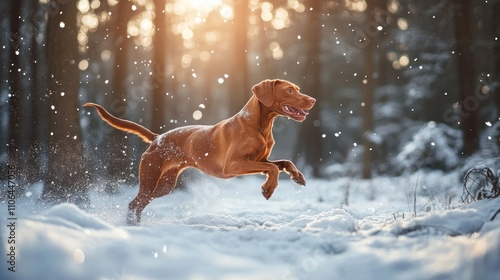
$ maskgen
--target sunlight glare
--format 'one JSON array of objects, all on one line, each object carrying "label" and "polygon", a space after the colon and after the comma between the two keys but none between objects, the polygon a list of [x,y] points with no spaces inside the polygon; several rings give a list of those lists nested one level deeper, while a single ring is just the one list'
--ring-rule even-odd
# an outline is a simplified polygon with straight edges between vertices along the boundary
[{"label": "sunlight glare", "polygon": [[77,4],[77,6],[78,10],[82,13],[87,13],[90,9],[90,5],[89,1],[84,0],[80,0]]},{"label": "sunlight glare", "polygon": [[177,15],[181,15],[185,13],[189,10],[199,12],[202,17],[204,17],[214,10],[222,6],[224,1],[220,0],[176,0],[175,5],[174,11]]},{"label": "sunlight glare", "polygon": [[274,18],[272,20],[272,24],[274,28],[278,30],[281,29],[288,27],[290,24],[291,23],[289,17],[288,18],[288,13],[286,9],[280,7],[276,10]]},{"label": "sunlight glare", "polygon": [[407,67],[409,64],[409,57],[406,55],[402,55],[399,59],[399,63],[401,67]]},{"label": "sunlight glare", "polygon": [[154,14],[151,10],[147,10],[139,13],[134,17],[127,24],[127,32],[130,36],[134,37],[134,42],[138,45],[145,47],[151,47],[152,43],[152,38],[155,33],[155,27],[153,22]]},{"label": "sunlight glare", "polygon": [[399,0],[391,0],[389,5],[388,6],[388,11],[394,14],[398,12],[400,5],[398,1]]},{"label": "sunlight glare", "polygon": [[142,18],[140,21],[140,28],[145,31],[148,31],[153,28],[153,24],[151,19],[147,18]]},{"label": "sunlight glare", "polygon": [[182,38],[186,40],[191,39],[193,38],[194,34],[192,30],[188,28],[187,28],[183,30],[181,34],[182,34]]},{"label": "sunlight glare", "polygon": [[190,66],[193,59],[193,58],[190,54],[186,54],[182,56],[181,63],[182,67],[187,68]]},{"label": "sunlight glare", "polygon": [[203,115],[201,111],[200,110],[196,110],[194,111],[192,116],[194,120],[199,120],[201,119]]},{"label": "sunlight glare", "polygon": [[268,22],[272,20],[273,19],[273,15],[272,13],[273,7],[272,3],[267,2],[263,2],[261,5],[261,19],[264,21]]},{"label": "sunlight glare", "polygon": [[367,4],[365,0],[350,0],[346,2],[346,5],[349,10],[356,12],[363,12],[366,10],[367,6]]},{"label": "sunlight glare", "polygon": [[201,61],[206,62],[209,60],[211,55],[210,54],[208,51],[202,51],[201,53],[200,51],[199,57]]},{"label": "sunlight glare", "polygon": [[232,19],[234,15],[233,9],[230,5],[224,4],[220,6],[219,11],[220,14],[222,18],[227,19]]},{"label": "sunlight glare", "polygon": [[91,1],[90,5],[92,9],[96,10],[97,9],[101,6],[101,4],[99,0],[94,0],[92,1]]},{"label": "sunlight glare", "polygon": [[288,6],[296,11],[296,12],[301,13],[305,11],[305,5],[301,3],[297,0],[288,0]]},{"label": "sunlight glare", "polygon": [[399,18],[397,21],[398,28],[401,30],[407,30],[408,28],[408,23],[406,19],[404,18]]}]

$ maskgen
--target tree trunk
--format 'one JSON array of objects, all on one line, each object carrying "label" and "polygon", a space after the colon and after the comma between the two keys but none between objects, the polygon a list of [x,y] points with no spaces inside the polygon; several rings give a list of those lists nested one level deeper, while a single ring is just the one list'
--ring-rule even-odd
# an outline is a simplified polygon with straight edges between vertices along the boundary
[{"label": "tree trunk", "polygon": [[8,102],[9,102],[9,133],[8,150],[9,162],[19,168],[21,137],[21,79],[18,70],[21,66],[21,61],[20,57],[21,53],[21,25],[22,21],[21,16],[22,1],[11,1],[10,24],[10,34],[9,75],[10,88],[9,92],[10,94]]},{"label": "tree trunk", "polygon": [[[128,58],[130,54],[131,39],[127,38],[127,25],[132,15],[132,2],[126,1],[120,1],[116,7],[117,8],[115,21],[116,25],[115,36],[114,52],[115,59],[112,80],[112,89],[109,98],[110,105],[109,112],[118,118],[129,119],[129,109],[127,106],[127,94],[130,84],[128,80],[129,68],[129,63]],[[119,182],[124,182],[129,179],[132,172],[129,159],[127,155],[128,147],[128,142],[127,133],[113,128],[107,138],[106,164],[108,173],[108,179],[105,190],[109,193],[113,193],[117,192]]]},{"label": "tree trunk", "polygon": [[232,38],[233,40],[233,57],[232,61],[233,70],[230,78],[229,76],[231,88],[229,95],[231,113],[237,112],[244,106],[249,95],[250,89],[248,79],[248,60],[247,56],[248,40],[248,18],[250,15],[250,11],[248,7],[248,1],[243,0],[234,2],[234,14],[232,30],[233,34]]},{"label": "tree trunk", "polygon": [[167,27],[165,7],[165,0],[154,0],[155,8],[155,16],[154,20],[155,30],[155,34],[153,40],[153,57],[152,70],[153,72],[151,84],[153,85],[152,94],[152,130],[156,132],[160,132],[160,129],[164,128],[166,122],[165,107],[164,107],[167,102],[167,53],[167,48],[168,32],[170,32]]},{"label": "tree trunk", "polygon": [[374,83],[373,76],[374,64],[373,59],[374,43],[372,38],[368,38],[367,46],[365,48],[363,52],[364,62],[364,76],[367,82],[363,84],[362,101],[362,127],[363,131],[362,138],[363,147],[362,166],[362,178],[367,179],[372,178],[373,149],[373,144],[369,136],[373,133],[374,128],[373,111],[372,113],[374,90]]},{"label": "tree trunk", "polygon": [[323,153],[320,115],[321,109],[321,63],[320,58],[321,50],[320,46],[322,37],[321,31],[322,31],[319,14],[321,14],[321,5],[322,1],[318,0],[313,0],[309,2],[311,10],[309,13],[309,20],[305,29],[309,31],[304,35],[304,39],[307,43],[307,64],[305,67],[303,90],[304,93],[313,97],[317,100],[316,105],[311,111],[306,121],[300,127],[299,135],[303,135],[299,139],[296,150],[299,157],[302,153],[306,163],[311,165],[312,176],[317,177],[322,177],[322,161]]},{"label": "tree trunk", "polygon": [[[10,71],[10,57],[11,39],[10,32],[3,32],[0,36],[0,45],[6,46],[6,50],[0,52],[0,81],[9,81]],[[0,143],[5,143],[2,145],[0,145],[0,160],[3,164],[10,160],[9,159],[9,147],[10,137],[9,133],[10,127],[9,123],[1,122],[0,125],[0,130],[4,132],[0,134]],[[8,98],[6,102],[0,106],[0,119],[4,120],[9,119],[10,109],[10,98]],[[5,19],[9,21],[12,14],[10,11],[11,3],[13,1],[0,1],[0,10],[4,11],[5,15],[10,15]],[[10,86],[8,82],[0,83],[0,91],[5,92],[5,91],[10,92]],[[3,166],[0,166],[0,171],[3,174],[7,174],[7,167],[5,163]]]},{"label": "tree trunk", "polygon": [[77,11],[75,2],[70,1],[66,4],[59,6],[60,12],[49,17],[47,28],[48,81],[49,95],[48,99],[49,123],[49,168],[42,195],[43,200],[57,203],[68,202],[84,205],[88,202],[88,179],[86,173],[85,161],[82,152],[82,138],[79,120],[79,105],[78,101],[79,75],[77,65],[78,51],[76,17]]},{"label": "tree trunk", "polygon": [[248,72],[249,74],[248,65],[248,24],[250,12],[248,5],[248,0],[239,0],[234,2],[234,14],[232,30],[233,48],[232,71],[230,79],[231,83],[231,87],[229,99],[232,113],[239,111],[245,104],[248,98],[249,89]]},{"label": "tree trunk", "polygon": [[[373,56],[375,48],[375,37],[364,34],[362,45],[363,45],[363,69],[365,82],[363,82],[362,101],[362,131],[363,129],[362,138],[363,149],[362,162],[362,178],[367,179],[372,178],[373,150],[373,144],[369,136],[373,133],[374,128],[373,111],[372,113],[374,91],[375,89],[373,76],[374,68],[374,58]],[[373,14],[375,13],[375,5],[371,2],[367,2],[366,17],[365,27],[368,27],[374,20]]]},{"label": "tree trunk", "polygon": [[377,27],[382,24],[379,19],[383,19],[382,12],[387,6],[386,0],[375,0],[373,1],[367,1],[366,20],[363,31],[364,41],[360,43],[363,50],[363,68],[364,76],[362,98],[362,127],[363,131],[362,138],[363,147],[362,164],[362,178],[367,179],[372,177],[374,149],[374,144],[372,140],[372,136],[375,128],[373,110],[375,91],[376,86],[374,76],[377,71],[375,54],[379,53],[376,49],[377,41],[380,41],[382,35]]},{"label": "tree trunk", "polygon": [[31,44],[35,39],[30,35],[31,25],[27,24],[23,24],[26,20],[26,14],[32,15],[33,4],[21,1],[14,1],[11,6],[10,29],[9,76],[8,80],[10,89],[9,108],[9,155],[10,164],[16,165],[16,168],[21,176],[18,178],[20,187],[19,192],[35,180],[35,174],[38,167],[30,157],[32,156],[32,135],[35,130],[35,123],[38,120],[33,118],[33,111],[24,109],[31,106],[32,99],[35,95],[31,89],[33,75],[32,70],[35,66],[33,63],[33,52]]},{"label": "tree trunk", "polygon": [[456,42],[455,52],[457,64],[458,74],[460,102],[462,111],[461,114],[461,128],[464,142],[462,152],[463,155],[467,156],[472,154],[478,150],[479,146],[479,134],[478,119],[479,101],[475,96],[475,82],[474,57],[472,44],[474,39],[473,32],[472,12],[473,8],[470,0],[455,0],[455,4],[457,9],[454,15]]},{"label": "tree trunk", "polygon": [[[498,42],[497,41],[494,50],[495,58],[496,56],[495,63],[495,69],[496,77],[500,77],[500,43]],[[500,115],[500,85],[496,85],[494,93],[496,99],[494,102],[496,103],[498,115]],[[500,15],[500,1],[498,1],[493,4],[493,19],[499,19]],[[500,21],[498,20],[493,20],[494,27],[493,32],[494,32],[493,37],[494,38],[500,38]]]},{"label": "tree trunk", "polygon": [[[26,179],[28,184],[35,182],[41,179],[40,167],[42,164],[41,126],[43,125],[43,114],[41,111],[41,100],[44,95],[41,89],[46,88],[41,86],[40,82],[39,67],[39,53],[38,44],[36,39],[38,30],[37,31],[37,26],[30,25],[29,31],[32,35],[29,42],[30,46],[28,49],[29,53],[26,58],[30,68],[27,76],[31,78],[28,80],[29,86],[27,89],[29,93],[28,96],[30,112],[28,121],[30,124],[26,137],[28,144],[25,164],[26,168]],[[28,9],[30,15],[36,15],[40,4],[38,1],[30,1]]]}]

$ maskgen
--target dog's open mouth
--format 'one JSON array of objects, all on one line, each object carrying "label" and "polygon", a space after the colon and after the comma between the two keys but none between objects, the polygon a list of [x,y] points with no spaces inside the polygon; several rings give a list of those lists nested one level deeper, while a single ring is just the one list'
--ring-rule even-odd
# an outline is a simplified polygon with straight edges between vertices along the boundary
[{"label": "dog's open mouth", "polygon": [[282,109],[286,116],[292,118],[296,120],[304,120],[309,113],[308,111],[303,109],[299,109],[289,105],[284,105],[283,104]]}]

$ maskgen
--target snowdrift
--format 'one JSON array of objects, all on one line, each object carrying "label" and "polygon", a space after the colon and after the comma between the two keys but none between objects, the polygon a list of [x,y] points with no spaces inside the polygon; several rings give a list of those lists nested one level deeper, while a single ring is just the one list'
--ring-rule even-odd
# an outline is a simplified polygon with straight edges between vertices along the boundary
[{"label": "snowdrift", "polygon": [[[493,218],[500,207],[500,199],[477,202],[469,205],[456,204],[451,208],[439,202],[439,196],[429,197],[420,193],[417,198],[417,217],[412,217],[412,206],[408,201],[408,195],[415,184],[414,180],[380,178],[370,182],[347,180],[325,181],[311,180],[306,188],[294,187],[292,182],[282,180],[272,200],[266,201],[259,193],[262,178],[256,177],[223,181],[205,179],[192,185],[187,191],[177,191],[166,197],[156,200],[145,210],[142,225],[138,227],[124,226],[125,206],[136,193],[136,188],[125,188],[118,196],[108,196],[96,191],[92,195],[93,205],[85,211],[71,204],[44,206],[35,200],[36,195],[18,199],[19,216],[16,237],[16,272],[7,271],[4,259],[0,279],[261,279],[429,279],[500,279],[500,214]],[[346,184],[350,184],[349,205],[342,205]],[[6,242],[2,242],[2,250],[8,250]]]}]

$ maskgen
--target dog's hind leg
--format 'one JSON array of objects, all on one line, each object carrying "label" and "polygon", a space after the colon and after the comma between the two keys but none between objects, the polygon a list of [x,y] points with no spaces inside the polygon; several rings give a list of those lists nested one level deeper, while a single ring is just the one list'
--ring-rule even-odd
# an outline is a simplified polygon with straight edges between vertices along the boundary
[{"label": "dog's hind leg", "polygon": [[161,163],[157,162],[153,160],[145,154],[142,158],[139,168],[139,190],[137,196],[129,203],[127,217],[127,224],[132,225],[138,225],[140,222],[143,209],[154,199],[153,192],[155,188],[161,173]]},{"label": "dog's hind leg", "polygon": [[151,196],[141,195],[143,194],[139,193],[138,194],[129,204],[128,208],[129,208],[126,219],[127,219],[127,224],[130,225],[139,225],[141,220],[141,215],[143,210],[149,203],[152,199]]},{"label": "dog's hind leg", "polygon": [[153,192],[152,195],[153,198],[158,198],[166,195],[172,192],[175,187],[176,187],[178,175],[184,170],[180,167],[173,167],[163,172],[158,180],[156,184],[156,187]]}]

